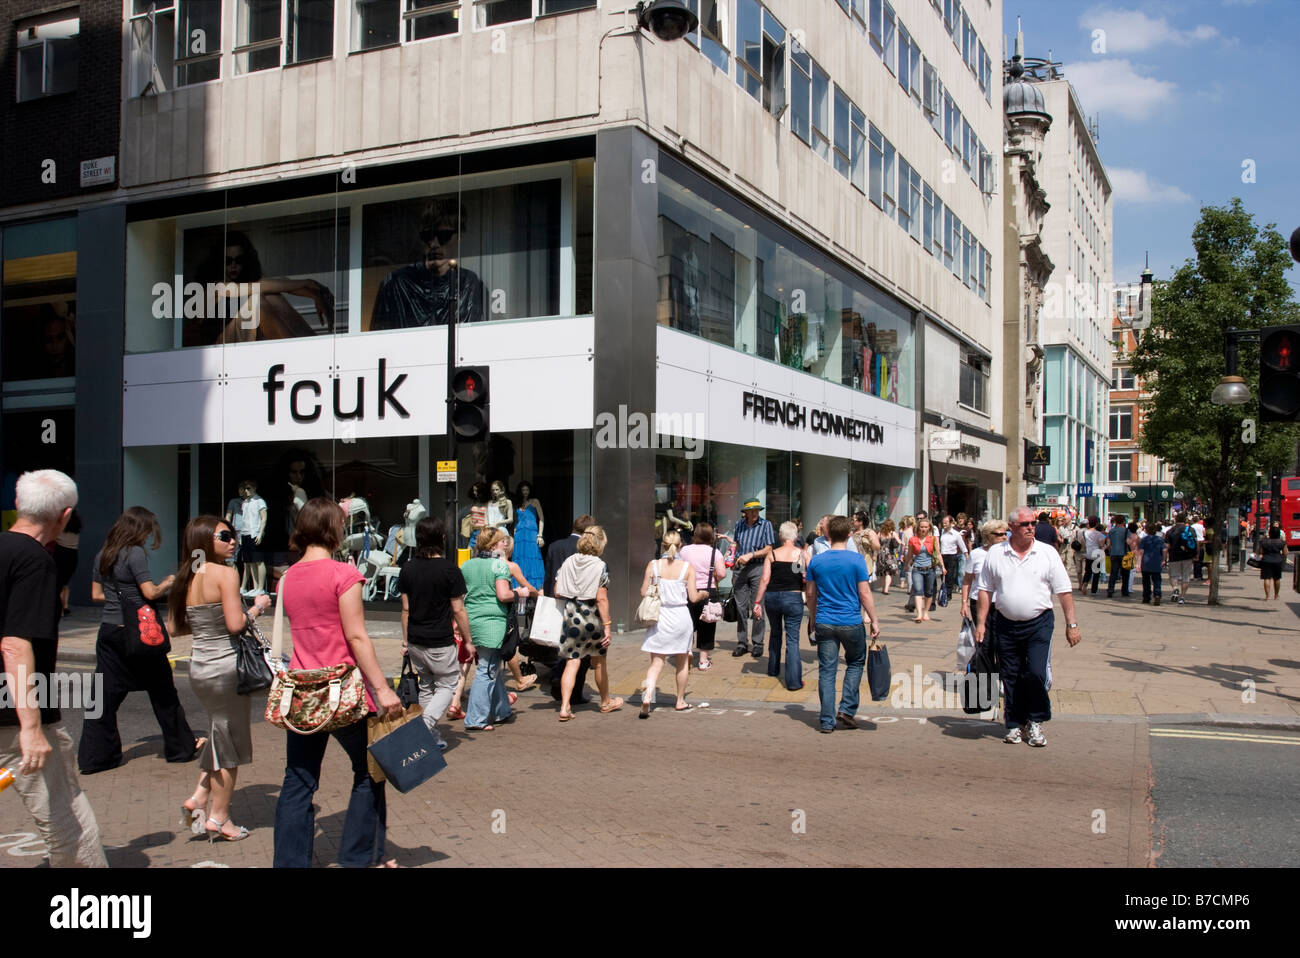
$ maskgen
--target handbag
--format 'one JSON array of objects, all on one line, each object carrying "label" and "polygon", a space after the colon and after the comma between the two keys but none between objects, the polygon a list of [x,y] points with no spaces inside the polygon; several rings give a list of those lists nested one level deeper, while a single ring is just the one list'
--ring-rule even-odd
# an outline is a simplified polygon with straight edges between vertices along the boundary
[{"label": "handbag", "polygon": [[549,596],[538,596],[528,638],[534,644],[554,649],[559,649],[563,633],[563,615],[562,608],[558,600]]},{"label": "handbag", "polygon": [[274,672],[270,658],[270,649],[251,617],[248,617],[245,629],[236,639],[236,662],[237,694],[245,695],[271,688],[274,676]]},{"label": "handbag", "polygon": [[404,654],[402,660],[401,671],[397,686],[397,691],[401,702],[404,707],[408,707],[418,704],[419,696],[419,679],[414,669],[408,654]]},{"label": "handbag", "polygon": [[[271,724],[302,735],[327,732],[353,724],[366,716],[369,711],[361,672],[358,665],[343,663],[325,668],[305,670],[280,669],[273,679],[264,717]],[[271,653],[273,662],[282,662],[284,605],[287,583],[287,572],[280,580],[279,598],[276,604]]]},{"label": "handbag", "polygon": [[867,663],[868,684],[871,695],[873,701],[882,701],[889,697],[892,679],[887,646],[877,641],[872,643],[868,650]]},{"label": "handbag", "polygon": [[976,645],[974,638],[975,631],[973,622],[968,619],[963,621],[959,636],[957,651],[957,673],[965,673],[969,664],[975,653]]},{"label": "handbag", "polygon": [[139,603],[126,595],[119,589],[118,593],[125,633],[125,655],[130,656],[166,656],[171,650],[171,644],[164,623],[160,620],[154,607],[148,602]]},{"label": "handbag", "polygon": [[733,623],[739,621],[739,613],[737,601],[733,592],[723,604],[722,611],[722,620],[726,622]]},{"label": "handbag", "polygon": [[1247,565],[1252,568],[1259,568],[1262,566],[1262,562],[1260,558],[1252,555],[1247,560]]},{"label": "handbag", "polygon": [[968,714],[975,714],[996,708],[1000,691],[999,676],[992,644],[992,636],[986,632],[985,641],[976,645],[964,675],[960,677],[958,685],[958,696],[964,712]]},{"label": "handbag", "polygon": [[950,595],[946,579],[940,582],[935,604],[940,607],[946,607],[949,603],[950,599]]},{"label": "handbag", "polygon": [[377,782],[388,781],[400,792],[406,793],[431,778],[447,766],[432,732],[422,717],[422,710],[418,704],[410,706],[398,717],[371,716],[367,721],[368,754],[367,759],[371,778]]},{"label": "handbag", "polygon": [[648,625],[657,624],[661,613],[661,601],[659,591],[659,569],[658,560],[652,564],[653,572],[653,577],[649,588],[646,594],[641,600],[636,610],[635,617],[637,621]]},{"label": "handbag", "polygon": [[520,640],[520,636],[516,614],[512,611],[508,613],[506,629],[500,649],[501,662],[507,662],[513,658],[518,651]]},{"label": "handbag", "polygon": [[701,622],[710,624],[718,622],[723,616],[723,608],[721,603],[715,599],[716,593],[714,587],[715,576],[712,553],[710,557],[709,579],[707,591],[708,597],[701,609],[699,617]]},{"label": "handbag", "polygon": [[1121,568],[1126,571],[1133,570],[1136,560],[1136,553],[1133,551],[1128,551],[1123,557],[1121,564]]}]

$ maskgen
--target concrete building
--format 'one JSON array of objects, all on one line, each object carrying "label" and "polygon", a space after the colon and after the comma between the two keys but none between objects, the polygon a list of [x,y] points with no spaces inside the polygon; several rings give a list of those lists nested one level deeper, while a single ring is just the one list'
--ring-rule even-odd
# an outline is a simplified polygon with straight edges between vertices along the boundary
[{"label": "concrete building", "polygon": [[[991,70],[1002,4],[985,0],[690,0],[700,23],[678,42],[657,38],[620,5],[594,0],[489,0],[266,3],[158,1],[123,5],[116,189],[97,202],[20,203],[1,212],[4,233],[36,220],[76,223],[79,291],[93,289],[103,317],[76,377],[77,399],[113,418],[76,432],[76,473],[96,469],[120,506],[144,502],[164,521],[159,571],[173,564],[177,531],[197,512],[224,512],[241,478],[256,478],[269,507],[268,559],[284,561],[290,475],[310,493],[363,496],[378,544],[415,498],[441,513],[437,461],[455,456],[458,500],[468,528],[494,511],[468,502],[474,483],[530,484],[544,511],[543,539],[563,537],[575,515],[591,511],[606,528],[614,621],[626,626],[658,531],[677,518],[734,528],[743,499],[757,495],[773,522],[856,508],[897,518],[933,495],[952,511],[999,511],[1005,447],[998,390],[1002,286],[991,281],[1002,228],[991,146],[1001,138],[1000,75]],[[459,321],[454,362],[488,367],[492,441],[446,450],[447,318]],[[951,418],[963,434],[954,462],[929,453],[926,435]]]},{"label": "concrete building", "polygon": [[1003,318],[1003,350],[1006,358],[1002,383],[1007,451],[1006,484],[1008,504],[1027,504],[1031,482],[1036,492],[1043,470],[1027,461],[1027,445],[1044,445],[1044,425],[1042,409],[1044,351],[1040,326],[1040,313],[1046,288],[1055,266],[1043,248],[1043,221],[1051,206],[1041,180],[1046,134],[1052,123],[1040,86],[1024,79],[1023,38],[1018,32],[1014,57],[1006,63],[1003,96],[1005,120],[1004,163],[1004,237],[1003,284],[1006,291]]},{"label": "concrete building", "polygon": [[1053,123],[1045,135],[1040,183],[1052,202],[1042,221],[1042,249],[1055,268],[1045,290],[1040,318],[1040,333],[1044,356],[1043,406],[1044,438],[1052,459],[1035,500],[1040,504],[1069,506],[1086,515],[1104,513],[1108,451],[1107,427],[1112,309],[1112,189],[1098,150],[1096,125],[1088,121],[1077,94],[1057,63],[1028,57],[1025,78],[1037,86]]}]

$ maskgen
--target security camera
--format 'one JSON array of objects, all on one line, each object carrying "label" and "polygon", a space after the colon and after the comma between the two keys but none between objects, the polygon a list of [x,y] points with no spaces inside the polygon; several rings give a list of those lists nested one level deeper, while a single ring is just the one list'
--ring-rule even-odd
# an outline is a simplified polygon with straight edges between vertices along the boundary
[{"label": "security camera", "polygon": [[670,41],[679,39],[698,27],[698,17],[680,0],[642,0],[636,7],[638,28],[650,30],[659,40]]}]

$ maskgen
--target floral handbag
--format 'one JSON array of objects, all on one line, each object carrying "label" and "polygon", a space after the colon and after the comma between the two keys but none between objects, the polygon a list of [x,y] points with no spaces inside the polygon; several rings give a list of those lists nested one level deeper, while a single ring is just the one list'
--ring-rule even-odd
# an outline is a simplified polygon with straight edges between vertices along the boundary
[{"label": "floral handbag", "polygon": [[[304,735],[330,731],[350,725],[366,717],[369,711],[366,699],[364,682],[359,667],[355,664],[344,663],[324,668],[305,670],[280,670],[272,682],[264,718],[273,725]],[[282,663],[284,608],[287,574],[281,578],[275,613],[271,657],[273,663]]]}]

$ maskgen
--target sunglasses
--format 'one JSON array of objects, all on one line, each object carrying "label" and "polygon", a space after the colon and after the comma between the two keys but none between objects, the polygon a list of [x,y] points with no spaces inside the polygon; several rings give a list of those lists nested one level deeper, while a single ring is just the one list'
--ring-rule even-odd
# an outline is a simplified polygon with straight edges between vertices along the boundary
[{"label": "sunglasses", "polygon": [[1013,526],[1019,528],[1028,528],[1032,527],[1037,523],[1034,521],[1025,521],[1023,522],[1013,523]]},{"label": "sunglasses", "polygon": [[235,541],[235,534],[229,530],[222,530],[215,533],[215,538],[223,543],[227,543]]},{"label": "sunglasses", "polygon": [[426,244],[430,243],[435,235],[440,245],[446,245],[458,233],[456,228],[438,230],[424,229],[419,230],[419,237],[422,242]]}]

